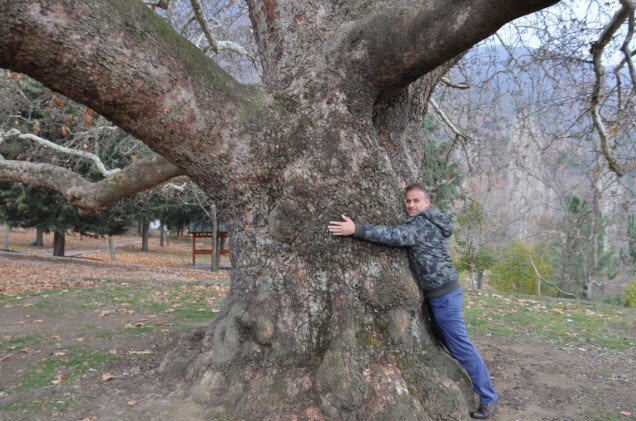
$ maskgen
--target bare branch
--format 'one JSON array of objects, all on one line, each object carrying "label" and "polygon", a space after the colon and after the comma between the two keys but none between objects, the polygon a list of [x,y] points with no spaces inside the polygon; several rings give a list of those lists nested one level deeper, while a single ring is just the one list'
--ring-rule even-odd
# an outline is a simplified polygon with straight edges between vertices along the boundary
[{"label": "bare branch", "polygon": [[626,61],[635,55],[636,55],[636,49],[630,51],[616,66],[613,71],[615,73],[621,70],[623,66],[628,62]]},{"label": "bare branch", "polygon": [[445,160],[445,165],[447,165],[451,154],[457,142],[459,141],[461,145],[465,155],[466,159],[466,163],[470,172],[472,172],[472,167],[467,149],[465,144],[465,140],[470,140],[470,138],[461,132],[455,125],[446,115],[441,109],[435,100],[431,97],[429,100],[429,102],[442,121],[448,126],[455,135],[455,137],[446,155]]},{"label": "bare branch", "polygon": [[219,51],[231,51],[240,55],[246,55],[244,56],[252,57],[251,56],[245,48],[238,44],[232,41],[218,41],[217,44]]},{"label": "bare branch", "polygon": [[633,8],[629,11],[628,26],[628,31],[624,42],[621,47],[621,51],[623,51],[624,55],[623,62],[627,63],[632,84],[632,92],[636,94],[636,70],[632,58],[636,50],[629,52],[629,45],[631,42],[633,36],[634,30],[635,13]]},{"label": "bare branch", "polygon": [[451,130],[455,135],[465,138],[468,137],[462,133],[446,115],[441,109],[435,100],[431,97],[429,101],[432,106],[434,110],[442,120]]},{"label": "bare branch", "polygon": [[591,97],[591,111],[594,124],[598,131],[601,145],[601,151],[608,163],[609,168],[620,178],[626,173],[619,165],[609,149],[608,144],[608,133],[602,118],[599,107],[601,96],[601,92],[604,86],[605,70],[602,63],[602,54],[605,47],[612,38],[614,34],[623,23],[630,15],[630,10],[626,7],[622,7],[613,17],[611,21],[606,25],[597,41],[593,43],[590,50],[593,58],[593,65],[596,78]]},{"label": "bare branch", "polygon": [[[204,14],[200,0],[191,0],[192,8],[194,12],[194,17],[198,22],[203,32],[203,36],[207,39],[208,45],[202,50],[205,54],[210,48],[214,53],[218,53],[222,51],[230,51],[240,55],[248,56],[254,63],[256,58],[240,45],[232,41],[222,40],[217,40],[212,31]],[[196,44],[198,47],[200,40]]]},{"label": "bare branch", "polygon": [[188,18],[183,24],[179,30],[179,33],[183,35],[190,24],[196,20],[196,16],[194,14]]},{"label": "bare branch", "polygon": [[199,24],[204,34],[207,39],[209,46],[215,53],[219,53],[219,46],[216,39],[212,33],[212,31],[208,24],[207,20],[203,14],[203,9],[199,0],[191,0],[191,4],[195,17]]},{"label": "bare branch", "polygon": [[182,183],[184,184],[179,185],[172,183],[168,183],[163,186],[162,185],[162,190],[167,189],[175,189],[175,190],[183,192],[184,191],[186,186],[187,186],[187,182]]},{"label": "bare branch", "polygon": [[92,160],[103,175],[107,177],[115,174],[121,170],[119,169],[108,170],[98,156],[94,154],[76,149],[65,147],[57,144],[33,134],[21,134],[19,130],[15,129],[12,129],[3,135],[5,138],[15,136],[21,139],[25,139],[34,141],[42,145],[57,151],[87,159]]},{"label": "bare branch", "polygon": [[458,89],[469,89],[470,87],[467,82],[457,83],[456,83],[452,81],[446,77],[441,77],[441,82],[450,87]]},{"label": "bare branch", "polygon": [[136,161],[119,172],[98,182],[89,182],[77,173],[65,168],[49,164],[10,160],[0,160],[0,181],[14,181],[41,186],[55,190],[66,196],[70,203],[78,207],[81,212],[100,211],[112,204],[124,198],[156,186],[183,173],[180,169],[159,155],[153,155],[147,158]]}]

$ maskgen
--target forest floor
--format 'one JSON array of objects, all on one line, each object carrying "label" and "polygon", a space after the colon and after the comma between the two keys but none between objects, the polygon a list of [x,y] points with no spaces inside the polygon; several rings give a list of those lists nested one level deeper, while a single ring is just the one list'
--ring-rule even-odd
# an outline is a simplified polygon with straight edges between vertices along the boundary
[{"label": "forest floor", "polygon": [[[209,419],[210,414],[185,396],[179,385],[160,378],[156,370],[173,339],[189,329],[207,325],[216,315],[222,299],[228,291],[229,270],[217,273],[176,265],[160,255],[154,262],[141,264],[134,256],[142,253],[132,248],[130,264],[116,263],[93,260],[53,258],[13,253],[0,253],[0,420],[66,419],[71,420],[188,419]],[[636,408],[635,361],[636,311],[622,307],[578,301],[490,293],[468,290],[465,295],[465,315],[469,332],[488,365],[502,400],[495,420],[626,420],[632,418]]]}]

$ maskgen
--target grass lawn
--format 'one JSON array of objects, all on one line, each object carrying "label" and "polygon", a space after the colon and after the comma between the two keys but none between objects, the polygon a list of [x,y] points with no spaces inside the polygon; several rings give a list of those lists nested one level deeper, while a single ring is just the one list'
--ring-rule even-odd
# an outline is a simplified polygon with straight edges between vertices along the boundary
[{"label": "grass lawn", "polygon": [[525,335],[531,338],[540,338],[549,340],[561,346],[599,350],[622,351],[633,350],[635,345],[633,330],[636,323],[636,309],[580,300],[569,300],[523,295],[501,294],[467,290],[465,294],[464,309],[465,322],[470,333],[495,335],[501,337],[509,337]]},{"label": "grass lawn", "polygon": [[[217,313],[220,300],[225,294],[227,286],[177,282],[120,281],[105,279],[90,287],[77,287],[60,290],[47,290],[11,296],[0,295],[0,310],[3,321],[7,322],[0,335],[0,367],[3,374],[0,378],[0,419],[33,419],[42,415],[55,416],[86,404],[110,379],[103,380],[103,375],[111,373],[115,378],[123,379],[131,373],[140,372],[140,366],[156,366],[164,352],[153,348],[157,343],[166,342],[173,332],[189,327],[207,325]],[[47,391],[55,387],[63,388],[63,392],[41,396],[41,391]]]}]

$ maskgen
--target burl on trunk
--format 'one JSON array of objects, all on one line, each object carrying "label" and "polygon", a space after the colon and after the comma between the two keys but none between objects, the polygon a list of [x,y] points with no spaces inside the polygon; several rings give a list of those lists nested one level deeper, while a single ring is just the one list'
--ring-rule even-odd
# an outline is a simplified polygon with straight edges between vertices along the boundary
[{"label": "burl on trunk", "polygon": [[[373,2],[359,0],[347,2],[280,0],[247,1],[264,71],[263,85],[243,86],[138,1],[112,0],[0,0],[0,66],[30,75],[55,90],[93,108],[141,140],[170,163],[156,174],[189,174],[215,201],[232,237],[232,287],[221,311],[210,327],[179,344],[161,366],[166,373],[184,373],[196,398],[228,416],[250,419],[274,418],[349,419],[463,419],[473,394],[468,379],[456,363],[432,340],[421,311],[420,292],[408,269],[404,251],[329,236],[325,225],[345,212],[356,219],[392,225],[402,219],[401,188],[417,179],[425,138],[421,130],[426,105],[436,83],[458,55],[512,19],[550,5],[557,0],[404,0]],[[52,188],[63,189],[81,206],[84,193],[80,182],[68,177],[68,184],[39,181]],[[28,168],[0,161],[0,179],[27,179]],[[86,207],[99,207],[99,196],[92,195]]]}]

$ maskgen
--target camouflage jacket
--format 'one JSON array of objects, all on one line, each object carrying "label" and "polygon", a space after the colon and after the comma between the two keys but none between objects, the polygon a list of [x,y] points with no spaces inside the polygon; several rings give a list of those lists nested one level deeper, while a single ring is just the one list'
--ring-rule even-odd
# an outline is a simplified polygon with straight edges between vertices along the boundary
[{"label": "camouflage jacket", "polygon": [[447,239],[452,233],[452,228],[449,222],[441,212],[433,208],[429,209],[414,217],[409,218],[400,225],[393,227],[356,224],[354,236],[366,240],[390,246],[403,247],[408,247],[408,251],[410,266],[419,284],[427,297],[441,296],[459,287],[457,272],[453,265],[447,249]]}]

